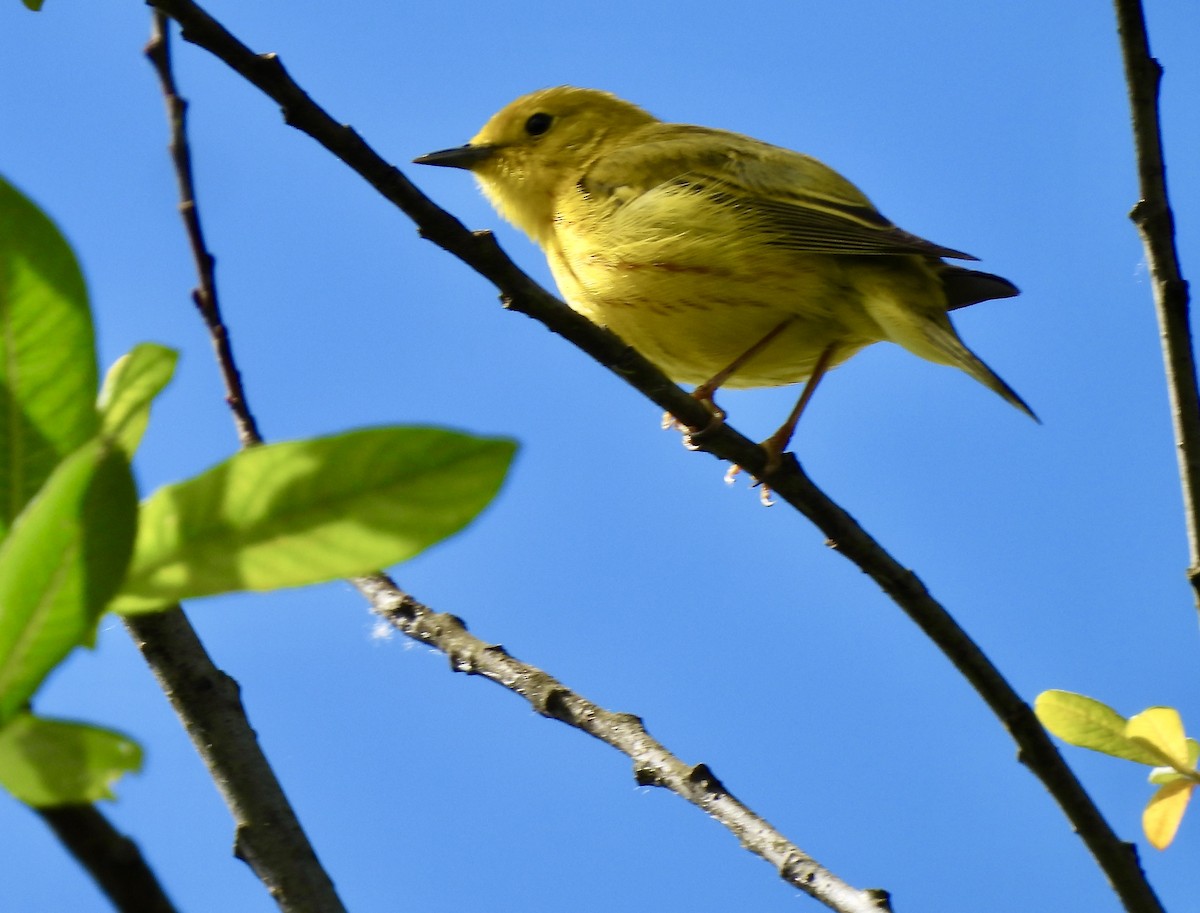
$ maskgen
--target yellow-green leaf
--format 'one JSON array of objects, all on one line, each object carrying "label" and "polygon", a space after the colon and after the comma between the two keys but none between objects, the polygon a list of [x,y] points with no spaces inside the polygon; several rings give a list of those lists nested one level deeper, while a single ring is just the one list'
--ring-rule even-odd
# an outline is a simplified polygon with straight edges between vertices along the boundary
[{"label": "yellow-green leaf", "polygon": [[23,712],[0,729],[0,784],[19,800],[33,806],[49,806],[92,802],[112,797],[111,784],[125,773],[139,770],[142,762],[141,748],[128,737],[114,731],[81,723],[37,717]]},{"label": "yellow-green leaf", "polygon": [[1177,780],[1161,787],[1150,800],[1143,813],[1143,828],[1149,843],[1157,849],[1162,850],[1169,846],[1174,838],[1196,784],[1187,780]]},{"label": "yellow-green leaf", "polygon": [[1200,744],[1195,739],[1187,738],[1188,752],[1188,764],[1184,773],[1171,766],[1162,766],[1154,768],[1151,772],[1148,779],[1151,784],[1160,785],[1182,779],[1200,784],[1200,771],[1196,770],[1197,761],[1200,757]]},{"label": "yellow-green leaf", "polygon": [[492,500],[505,476],[516,445],[509,440],[481,438],[437,428],[391,427],[360,430],[336,436],[273,444],[244,451],[195,478],[160,489],[143,503],[135,552],[124,587],[113,607],[118,612],[151,611],[181,600],[236,590],[261,591],[309,584],[361,574],[405,560],[464,527]]},{"label": "yellow-green leaf", "polygon": [[1200,782],[1200,774],[1194,771],[1187,773],[1182,773],[1169,766],[1154,767],[1147,778],[1149,783],[1160,786],[1178,780],[1186,780],[1192,782]]},{"label": "yellow-green leaf", "polygon": [[1047,730],[1070,744],[1155,767],[1163,763],[1159,754],[1148,749],[1141,743],[1130,740],[1125,733],[1127,720],[1110,707],[1097,700],[1080,694],[1058,690],[1050,690],[1038,695],[1034,708],[1038,719]]},{"label": "yellow-green leaf", "polygon": [[178,356],[174,350],[154,343],[141,343],[115,362],[106,375],[97,404],[100,412],[103,431],[118,442],[129,457],[133,456],[147,425],[152,402],[172,378]]},{"label": "yellow-green leaf", "polygon": [[1158,763],[1185,770],[1189,767],[1189,747],[1178,711],[1169,707],[1152,707],[1128,719],[1125,730],[1125,736],[1159,757]]}]

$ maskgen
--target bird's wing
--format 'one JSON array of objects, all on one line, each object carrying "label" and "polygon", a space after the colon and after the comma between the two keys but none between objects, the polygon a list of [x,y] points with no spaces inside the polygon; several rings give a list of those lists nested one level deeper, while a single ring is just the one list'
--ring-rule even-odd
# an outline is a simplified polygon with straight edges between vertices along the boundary
[{"label": "bird's wing", "polygon": [[614,217],[642,217],[660,201],[671,198],[671,211],[682,215],[678,200],[685,198],[698,207],[718,207],[727,215],[733,212],[749,229],[766,233],[771,244],[804,253],[860,255],[906,254],[974,260],[971,255],[930,242],[900,229],[880,214],[856,187],[816,159],[737,134],[686,125],[654,124],[631,136],[630,142],[596,160],[579,183],[580,190],[593,196],[606,196],[621,205]]}]

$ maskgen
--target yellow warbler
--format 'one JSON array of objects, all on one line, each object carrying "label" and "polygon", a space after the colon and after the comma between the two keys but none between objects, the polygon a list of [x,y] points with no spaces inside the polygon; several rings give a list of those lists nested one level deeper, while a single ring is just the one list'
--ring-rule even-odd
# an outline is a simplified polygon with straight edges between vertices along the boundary
[{"label": "yellow warbler", "polygon": [[958,367],[1032,417],[1034,413],[1008,385],[963,344],[946,315],[950,309],[1019,293],[1007,279],[945,263],[942,258],[976,259],[904,232],[882,216],[856,187],[816,159],[728,131],[662,122],[637,106],[602,91],[559,86],[527,94],[503,108],[464,146],[418,157],[415,162],[471,170],[494,207],[542,247],[562,294],[571,307],[617,334],[676,381],[698,385],[694,394],[722,417],[711,397],[717,388],[785,385],[810,380],[790,419],[765,443],[774,461],[788,443],[800,413],[823,373],[871,343],[887,339],[930,361]]}]

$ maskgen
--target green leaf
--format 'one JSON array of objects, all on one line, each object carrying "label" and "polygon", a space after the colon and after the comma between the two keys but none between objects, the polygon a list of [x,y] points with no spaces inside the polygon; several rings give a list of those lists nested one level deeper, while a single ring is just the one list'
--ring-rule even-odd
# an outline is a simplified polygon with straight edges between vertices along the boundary
[{"label": "green leaf", "polygon": [[1070,744],[1155,767],[1161,763],[1161,756],[1125,736],[1126,719],[1105,704],[1089,697],[1067,691],[1051,690],[1039,695],[1035,703],[1035,712],[1042,725],[1049,731]]},{"label": "green leaf", "polygon": [[117,732],[81,723],[37,717],[22,712],[0,730],[0,783],[19,800],[33,806],[48,806],[91,802],[112,797],[111,784],[123,774],[140,770],[142,762],[142,750],[134,741]]},{"label": "green leaf", "polygon": [[516,446],[509,440],[474,437],[441,429],[417,427],[385,427],[314,439],[274,444],[246,450],[197,477],[160,489],[143,503],[135,555],[124,587],[113,608],[121,612],[149,611],[184,599],[238,590],[260,591],[309,584],[361,574],[405,560],[463,528],[492,500],[504,478]]},{"label": "green leaf", "polygon": [[178,355],[175,350],[153,343],[141,343],[115,362],[107,373],[98,401],[103,432],[121,444],[129,458],[135,453],[147,425],[152,402],[173,377]]},{"label": "green leaf", "polygon": [[60,460],[92,438],[98,426],[96,410],[97,374],[92,326],[85,286],[74,254],[58,230],[38,208],[4,180],[0,178],[0,538]]},{"label": "green leaf", "polygon": [[13,525],[10,535],[0,544],[0,726],[23,707],[44,678],[74,647],[91,639],[95,623],[121,582],[131,553],[137,519],[137,496],[127,461],[120,448],[97,438],[63,461]]},{"label": "green leaf", "polygon": [[24,5],[29,9],[35,11],[40,11],[45,0],[23,0]]}]

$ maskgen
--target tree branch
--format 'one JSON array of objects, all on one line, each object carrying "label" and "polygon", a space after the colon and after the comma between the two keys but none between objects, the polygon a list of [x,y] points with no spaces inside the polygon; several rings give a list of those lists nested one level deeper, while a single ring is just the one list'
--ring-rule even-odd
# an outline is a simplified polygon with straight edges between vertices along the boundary
[{"label": "tree branch", "polygon": [[[684,424],[698,429],[707,426],[710,416],[706,409],[612,333],[596,326],[538,286],[505,255],[488,232],[469,232],[459,221],[426,198],[399,170],[382,159],[353,129],[334,120],[293,81],[274,54],[256,55],[191,0],[146,0],[181,23],[183,38],[211,52],[280,105],[286,122],[318,141],[416,222],[422,235],[448,250],[496,286],[506,306],[532,316],[606,366]],[[834,547],[868,574],[941,649],[986,701],[1017,743],[1020,760],[1041,780],[1071,821],[1130,913],[1161,913],[1163,909],[1141,870],[1134,847],[1120,842],[1026,705],[999,672],[913,573],[896,561],[845,512],[818,489],[790,456],[764,478],[766,457],[761,448],[725,424],[693,439],[700,448],[750,471],[825,532]]]},{"label": "tree branch", "polygon": [[95,806],[84,804],[37,808],[33,809],[53,831],[59,840],[88,872],[119,913],[178,913],[134,841],[119,832]]},{"label": "tree branch", "polygon": [[381,574],[352,580],[380,616],[402,633],[447,655],[452,671],[481,676],[524,698],[538,713],[581,730],[627,755],[633,762],[635,778],[640,785],[665,787],[701,809],[733,833],[744,847],[773,865],[782,879],[836,911],[847,913],[890,913],[889,893],[883,890],[854,888],[820,865],[729,792],[706,764],[688,765],[651,737],[638,716],[606,710],[570,689],[545,672],[514,657],[498,644],[490,644],[469,633],[463,621],[452,615],[435,612],[398,588],[391,579]]},{"label": "tree branch", "polygon": [[246,448],[262,442],[255,420],[248,407],[240,373],[236,365],[228,332],[221,315],[215,280],[215,258],[206,245],[197,206],[190,150],[186,129],[187,102],[179,96],[172,69],[166,15],[155,10],[152,19],[152,37],[144,49],[158,76],[167,109],[171,135],[169,149],[175,169],[180,199],[179,207],[194,260],[199,283],[192,293],[193,300],[209,332],[226,390],[226,401],[233,413],[241,445]]},{"label": "tree branch", "polygon": [[165,611],[125,617],[123,621],[180,718],[236,821],[235,854],[252,868],[285,913],[346,913],[330,879],[322,868],[260,746],[243,708],[237,683],[215,666],[180,607]]},{"label": "tree branch", "polygon": [[1114,0],[1127,84],[1141,197],[1129,214],[1141,236],[1152,281],[1177,449],[1189,548],[1188,577],[1200,608],[1200,398],[1198,394],[1189,311],[1189,285],[1182,275],[1175,242],[1174,220],[1167,193],[1158,102],[1163,68],[1151,55],[1141,0]]}]

